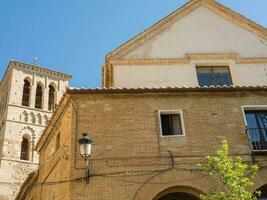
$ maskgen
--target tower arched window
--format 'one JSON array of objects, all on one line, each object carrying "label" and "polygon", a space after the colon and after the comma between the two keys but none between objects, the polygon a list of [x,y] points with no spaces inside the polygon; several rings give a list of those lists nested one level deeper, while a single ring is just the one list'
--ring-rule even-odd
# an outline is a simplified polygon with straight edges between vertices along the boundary
[{"label": "tower arched window", "polygon": [[25,137],[24,136],[21,144],[21,152],[20,159],[23,160],[29,160],[29,140]]},{"label": "tower arched window", "polygon": [[25,78],[24,83],[23,89],[22,104],[24,106],[29,106],[30,96],[30,82],[26,79]]},{"label": "tower arched window", "polygon": [[55,88],[51,85],[49,85],[49,93],[48,106],[48,110],[53,111],[54,111],[55,107]]},{"label": "tower arched window", "polygon": [[35,108],[42,109],[42,104],[43,90],[41,85],[39,83],[36,88],[36,92],[35,103]]}]

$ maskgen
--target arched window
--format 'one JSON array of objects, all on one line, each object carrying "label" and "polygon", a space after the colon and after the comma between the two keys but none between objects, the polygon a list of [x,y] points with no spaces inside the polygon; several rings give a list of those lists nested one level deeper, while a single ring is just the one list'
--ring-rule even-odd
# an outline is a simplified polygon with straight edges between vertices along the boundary
[{"label": "arched window", "polygon": [[43,92],[42,87],[39,83],[36,88],[36,92],[35,103],[35,108],[42,109],[42,100]]},{"label": "arched window", "polygon": [[49,95],[48,106],[48,110],[53,111],[54,111],[55,107],[55,88],[51,85],[49,85]]},{"label": "arched window", "polygon": [[30,94],[30,83],[29,81],[25,79],[24,82],[23,90],[22,103],[23,106],[29,106]]},{"label": "arched window", "polygon": [[21,144],[21,152],[20,159],[23,160],[29,160],[29,140],[26,138],[24,136]]}]

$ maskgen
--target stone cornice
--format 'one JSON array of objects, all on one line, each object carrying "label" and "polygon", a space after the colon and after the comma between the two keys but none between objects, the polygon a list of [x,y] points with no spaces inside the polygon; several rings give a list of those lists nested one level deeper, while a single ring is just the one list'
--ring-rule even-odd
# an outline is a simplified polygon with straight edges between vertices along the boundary
[{"label": "stone cornice", "polygon": [[12,69],[11,71],[11,64],[10,66],[11,62],[10,62],[6,70],[2,79],[0,83],[0,90],[2,90],[7,83],[10,78],[11,74]]},{"label": "stone cornice", "polygon": [[40,67],[35,65],[30,64],[17,61],[11,61],[11,66],[16,69],[21,70],[35,74],[45,75],[49,77],[52,77],[58,79],[62,79],[66,81],[70,80],[72,76],[72,75],[60,72],[55,71],[44,67]]},{"label": "stone cornice", "polygon": [[162,65],[183,64],[189,64],[191,60],[233,60],[238,64],[262,64],[260,63],[266,64],[267,62],[267,57],[256,57],[252,58],[248,57],[243,58],[241,57],[237,54],[231,53],[233,54],[186,54],[185,57],[181,58],[165,58],[145,59],[119,59],[110,61],[111,66],[112,65]]},{"label": "stone cornice", "polygon": [[12,70],[13,69],[21,70],[30,73],[35,74],[46,75],[46,76],[67,81],[71,79],[72,77],[72,75],[60,72],[55,71],[50,69],[45,68],[30,64],[18,61],[10,61],[7,68],[5,73],[0,83],[0,90],[4,87],[10,78]]},{"label": "stone cornice", "polygon": [[103,66],[102,77],[102,86],[105,87],[110,88],[108,87],[113,87],[114,83],[113,82],[113,76],[114,66],[119,65],[135,66],[142,65],[163,65],[186,64],[190,64],[191,61],[202,61],[200,60],[214,61],[218,60],[218,62],[233,60],[236,64],[267,64],[267,57],[241,57],[239,54],[235,53],[220,54],[218,53],[187,53],[184,57],[180,58],[162,58],[140,59],[114,59],[109,61]]},{"label": "stone cornice", "polygon": [[50,115],[54,112],[51,111],[46,111],[42,109],[38,109],[30,107],[18,105],[12,104],[7,104],[7,106],[20,108],[24,110],[28,110],[37,112]]},{"label": "stone cornice", "polygon": [[10,119],[6,120],[6,122],[19,123],[17,124],[30,125],[31,126],[44,128],[47,126],[43,125],[40,125],[32,123],[22,122],[14,120],[8,120]]}]

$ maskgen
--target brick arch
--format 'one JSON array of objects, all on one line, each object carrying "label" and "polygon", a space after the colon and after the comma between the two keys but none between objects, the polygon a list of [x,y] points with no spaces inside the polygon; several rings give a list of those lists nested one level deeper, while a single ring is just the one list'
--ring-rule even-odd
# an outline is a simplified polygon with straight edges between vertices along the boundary
[{"label": "brick arch", "polygon": [[254,186],[251,189],[252,192],[256,191],[261,188],[265,186],[266,188],[267,184],[267,168],[261,168],[256,175],[253,181],[254,182]]},{"label": "brick arch", "polygon": [[192,196],[193,199],[200,199],[198,198],[201,193],[202,195],[202,192],[197,190],[197,189],[191,187],[181,186],[177,186],[175,187],[169,188],[161,192],[155,197],[154,196],[153,200],[158,200],[166,195],[174,193],[187,194],[191,196]]},{"label": "brick arch", "polygon": [[212,188],[215,184],[220,185],[213,177],[207,176],[202,173],[195,171],[185,170],[187,171],[177,170],[173,169],[159,174],[148,181],[144,184],[139,186],[137,190],[132,199],[135,200],[143,200],[141,199],[153,200],[157,198],[162,192],[171,190],[172,188],[178,192],[185,192],[193,195],[198,197],[202,194],[208,193]]}]

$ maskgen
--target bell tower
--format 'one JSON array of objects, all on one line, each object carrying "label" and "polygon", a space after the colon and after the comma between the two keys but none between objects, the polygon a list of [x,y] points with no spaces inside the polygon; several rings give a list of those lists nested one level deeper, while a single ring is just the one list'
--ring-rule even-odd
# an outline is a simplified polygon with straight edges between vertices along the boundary
[{"label": "bell tower", "polygon": [[34,147],[52,114],[57,104],[65,92],[71,78],[71,75],[55,71],[34,65],[15,61],[11,61],[8,66],[4,76],[0,84],[0,199],[10,200],[14,199],[21,184],[29,173],[37,168],[38,162],[38,156],[34,149]]}]

